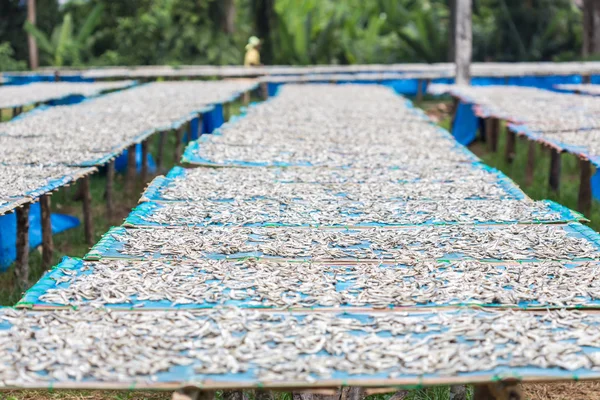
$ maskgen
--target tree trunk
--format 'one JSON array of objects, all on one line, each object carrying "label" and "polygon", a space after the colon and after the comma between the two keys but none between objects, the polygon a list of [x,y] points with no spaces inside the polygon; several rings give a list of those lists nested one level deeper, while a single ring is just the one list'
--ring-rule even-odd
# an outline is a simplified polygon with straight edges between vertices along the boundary
[{"label": "tree trunk", "polygon": [[264,64],[272,64],[274,59],[273,55],[274,53],[273,49],[274,47],[271,39],[271,32],[276,31],[273,27],[275,16],[274,6],[275,0],[252,0],[252,9],[254,12],[254,24],[257,36],[263,40],[261,55],[261,59]]},{"label": "tree trunk", "polygon": [[470,67],[472,55],[472,0],[456,0],[455,21],[455,53],[456,75],[456,83],[459,85],[470,85]]},{"label": "tree trunk", "polygon": [[235,21],[236,11],[235,4],[234,0],[223,0],[224,13],[223,15],[222,28],[225,33],[230,34],[235,33]]},{"label": "tree trunk", "polygon": [[[38,50],[36,41],[35,37],[28,33],[29,62],[31,70],[36,70],[39,66]],[[32,25],[36,26],[36,0],[27,0],[27,19]]]},{"label": "tree trunk", "polygon": [[448,62],[452,62],[455,58],[455,46],[456,24],[456,0],[449,0],[449,5],[448,3],[449,11],[448,36],[449,40],[448,41]]},{"label": "tree trunk", "polygon": [[583,41],[582,56],[587,57],[600,52],[600,1],[596,0],[584,0],[583,5]]}]

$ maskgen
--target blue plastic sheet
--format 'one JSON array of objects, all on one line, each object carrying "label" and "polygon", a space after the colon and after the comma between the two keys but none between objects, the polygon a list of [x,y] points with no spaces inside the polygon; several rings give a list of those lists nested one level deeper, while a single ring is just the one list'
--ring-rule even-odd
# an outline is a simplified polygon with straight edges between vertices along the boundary
[{"label": "blue plastic sheet", "polygon": [[220,127],[224,123],[223,104],[215,104],[213,108],[210,111],[203,113],[203,133],[212,133],[216,129]]},{"label": "blue plastic sheet", "polygon": [[[115,167],[116,171],[121,172],[125,171],[127,169],[128,157],[128,150],[124,150],[122,154],[115,159]],[[136,146],[136,171],[140,174],[142,167],[142,149],[141,144],[137,143]],[[156,172],[156,164],[150,152],[147,156],[147,163],[149,172],[154,173]]]},{"label": "blue plastic sheet", "polygon": [[454,137],[461,145],[466,146],[472,143],[476,139],[479,126],[478,118],[474,113],[472,104],[461,102],[458,105],[452,129],[452,134]]},{"label": "blue plastic sheet", "polygon": [[[5,271],[16,259],[16,236],[17,231],[16,214],[12,213],[0,217],[0,271]],[[35,203],[30,206],[29,221],[30,226],[29,231],[30,248],[32,249],[42,244],[41,216],[41,209],[39,203]],[[54,234],[79,226],[79,221],[76,217],[59,214],[52,214],[51,218],[53,235]]]}]

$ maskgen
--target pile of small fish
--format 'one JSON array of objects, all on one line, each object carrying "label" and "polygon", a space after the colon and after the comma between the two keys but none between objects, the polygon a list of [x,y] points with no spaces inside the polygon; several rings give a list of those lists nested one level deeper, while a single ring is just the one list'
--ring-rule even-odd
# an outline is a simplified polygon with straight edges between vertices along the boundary
[{"label": "pile of small fish", "polygon": [[250,307],[296,308],[329,307],[366,307],[381,308],[415,306],[438,306],[468,304],[487,306],[500,305],[519,307],[563,307],[569,305],[597,307],[600,302],[600,263],[590,262],[568,265],[558,261],[495,264],[476,261],[462,261],[443,262],[429,261],[398,264],[364,263],[341,265],[323,263],[271,261],[250,259],[241,261],[199,259],[170,262],[163,259],[150,261],[106,260],[96,262],[80,261],[73,266],[66,262],[60,265],[45,279],[54,281],[40,297],[31,299],[39,305],[56,304],[70,306],[90,305],[97,307],[116,305],[161,309],[185,305],[192,307],[203,307],[220,305]]},{"label": "pile of small fish", "polygon": [[0,89],[0,109],[26,106],[60,99],[68,96],[77,95],[88,97],[94,96],[107,91],[122,89],[133,85],[135,81],[113,81],[111,82],[36,82],[25,85],[16,85],[2,86]]},{"label": "pile of small fish", "polygon": [[243,226],[260,225],[311,226],[348,226],[447,224],[459,224],[532,223],[564,221],[565,217],[560,211],[560,206],[547,202],[539,202],[516,200],[478,200],[401,201],[369,196],[361,193],[350,196],[361,200],[357,201],[336,194],[285,196],[238,199],[227,201],[206,199],[190,202],[144,203],[135,210],[126,221],[134,226],[199,226],[220,225]]},{"label": "pile of small fish", "polygon": [[[555,148],[575,154],[591,160],[595,165],[600,165],[600,117],[600,97],[575,94],[560,93],[533,88],[513,86],[463,87],[451,85],[433,85],[428,89],[432,93],[437,94],[448,93],[474,105],[477,113],[484,116],[491,116],[511,122],[510,129],[533,140],[552,144]],[[558,85],[559,89],[572,90],[587,94],[600,94],[600,85],[585,84],[583,85]]]},{"label": "pile of small fish", "polygon": [[457,257],[481,260],[562,260],[600,259],[600,249],[596,243],[577,232],[571,225],[496,225],[481,227],[466,225],[414,226],[401,229],[372,228],[366,229],[332,229],[277,227],[174,227],[159,229],[141,228],[137,229],[113,228],[88,254],[104,258],[160,258],[181,259],[264,257],[291,260],[394,260],[399,261],[432,260],[450,257]]},{"label": "pile of small fish", "polygon": [[415,313],[398,312],[345,314],[313,312],[307,313],[269,313],[231,308],[189,312],[112,312],[100,310],[61,311],[36,313],[3,309],[0,314],[0,347],[3,368],[0,373],[4,385],[29,385],[35,387],[57,386],[65,382],[106,382],[132,385],[161,381],[198,382],[216,375],[229,374],[218,381],[250,386],[258,379],[262,384],[303,383],[337,378],[361,380],[372,376],[371,383],[392,384],[394,378],[416,376],[414,380],[433,375],[448,377],[470,372],[479,373],[499,368],[511,370],[522,377],[537,378],[548,368],[559,368],[582,377],[597,376],[600,366],[600,317],[572,311],[550,311],[539,315],[521,312],[488,312],[471,310]]},{"label": "pile of small fish", "polygon": [[0,124],[0,158],[5,163],[17,164],[22,163],[82,165],[93,165],[95,160],[102,159],[101,165],[106,162],[105,157],[119,154],[124,149],[145,139],[155,132],[173,129],[198,116],[198,113],[208,110],[213,104],[227,101],[256,86],[251,81],[239,82],[203,82],[196,82],[159,82],[141,86],[99,97],[92,100],[69,106],[58,106],[39,112],[35,112],[25,117]]},{"label": "pile of small fish", "polygon": [[[596,307],[599,300],[600,235],[577,222],[582,216],[549,201],[533,202],[504,175],[484,165],[421,112],[387,88],[375,85],[283,85],[276,98],[248,109],[247,113],[187,146],[184,162],[218,168],[174,169],[166,176],[155,179],[123,226],[110,229],[83,260],[66,258],[27,292],[19,306],[40,309],[83,307],[77,311],[0,312],[0,382],[42,387],[47,379],[66,388],[78,381],[151,386],[167,382],[221,382],[228,387],[338,385],[354,379],[377,386],[392,385],[397,377],[417,384],[431,376],[469,381],[474,374],[490,379],[503,373],[535,379],[551,368],[558,377],[600,377],[600,317],[572,311],[477,311],[460,307],[547,308]],[[147,122],[133,115],[105,124],[111,135],[126,137],[121,129],[173,123],[170,102],[194,109],[204,96],[180,86],[147,85],[146,90],[157,95],[145,106]],[[105,107],[141,108],[143,100],[131,98],[131,104]],[[398,312],[397,307],[411,307],[409,312]],[[439,312],[439,305],[456,308]]]},{"label": "pile of small fish", "polygon": [[63,166],[46,167],[31,165],[6,165],[0,164],[0,215],[13,209],[9,204],[18,205],[20,200],[30,202],[40,196],[67,184],[75,182],[79,178],[95,171],[95,169],[72,168]]}]

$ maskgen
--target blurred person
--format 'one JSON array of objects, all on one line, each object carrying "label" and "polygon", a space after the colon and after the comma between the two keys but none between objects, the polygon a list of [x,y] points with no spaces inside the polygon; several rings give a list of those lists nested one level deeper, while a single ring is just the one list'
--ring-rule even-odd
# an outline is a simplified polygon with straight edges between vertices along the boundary
[{"label": "blurred person", "polygon": [[248,43],[245,48],[246,52],[244,60],[244,66],[261,66],[260,57],[260,50],[262,42],[259,38],[255,36],[251,36],[248,41]]}]

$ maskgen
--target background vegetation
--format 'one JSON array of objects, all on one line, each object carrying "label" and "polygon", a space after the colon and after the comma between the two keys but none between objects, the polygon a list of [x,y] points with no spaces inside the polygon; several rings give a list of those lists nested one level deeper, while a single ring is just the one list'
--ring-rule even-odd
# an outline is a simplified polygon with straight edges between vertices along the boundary
[{"label": "background vegetation", "polygon": [[[448,34],[449,12],[448,0],[116,0],[71,0],[60,6],[58,0],[37,1],[37,29],[26,27],[26,0],[1,0],[0,5],[0,70],[24,69],[28,58],[26,30],[37,36],[42,66],[69,66],[183,64],[239,64],[243,61],[244,46],[249,36],[254,34],[264,39],[263,59],[266,64],[328,64],[420,62],[442,62],[448,60]],[[582,10],[571,0],[473,0],[474,57],[475,61],[550,61],[578,59],[582,45]]]}]

